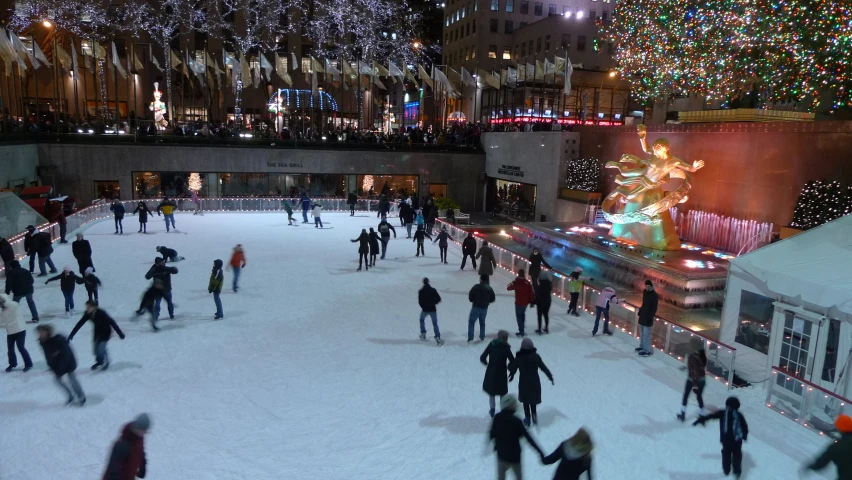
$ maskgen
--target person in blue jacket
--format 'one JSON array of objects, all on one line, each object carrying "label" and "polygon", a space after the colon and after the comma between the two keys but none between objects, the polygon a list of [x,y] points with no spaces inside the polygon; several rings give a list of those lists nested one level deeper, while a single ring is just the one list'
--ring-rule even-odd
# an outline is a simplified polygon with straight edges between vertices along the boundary
[{"label": "person in blue jacket", "polygon": [[110,210],[114,213],[115,225],[115,234],[123,234],[123,227],[122,223],[126,210],[124,205],[117,199],[110,205]]},{"label": "person in blue jacket", "polygon": [[425,221],[422,210],[418,209],[416,212],[416,216],[415,221],[417,229],[418,230],[424,230],[425,228]]},{"label": "person in blue jacket", "polygon": [[301,206],[303,215],[303,223],[309,223],[308,218],[308,213],[312,206],[312,203],[309,197],[303,192],[301,196],[300,201]]}]

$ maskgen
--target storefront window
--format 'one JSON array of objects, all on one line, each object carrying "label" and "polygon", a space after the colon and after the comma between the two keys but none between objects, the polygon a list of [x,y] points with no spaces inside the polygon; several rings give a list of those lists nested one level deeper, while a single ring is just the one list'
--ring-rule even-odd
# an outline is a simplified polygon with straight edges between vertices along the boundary
[{"label": "storefront window", "polygon": [[494,196],[490,200],[493,209],[497,214],[524,221],[529,221],[534,219],[535,208],[537,197],[537,190],[536,185],[507,181],[493,178],[489,180],[495,183],[488,189]]},{"label": "storefront window", "polygon": [[120,188],[118,180],[113,180],[109,181],[94,181],[95,191],[95,198],[102,198],[109,200],[120,198]]},{"label": "storefront window", "polygon": [[268,174],[262,173],[224,173],[219,176],[222,196],[263,196],[268,195]]},{"label": "storefront window", "polygon": [[[163,196],[178,197],[186,197],[190,195],[188,184],[191,172],[134,172],[133,176],[134,184],[134,198],[151,198]],[[205,182],[198,196],[207,196],[207,187]]]},{"label": "storefront window", "polygon": [[389,193],[392,195],[417,195],[418,176],[412,175],[357,175],[358,196],[364,197],[377,196],[383,192]]},{"label": "storefront window", "polygon": [[741,297],[736,341],[762,353],[768,354],[774,305],[772,298],[757,294],[743,289]]},{"label": "storefront window", "polygon": [[159,172],[136,172],[134,175],[134,192],[135,198],[150,198],[159,197],[161,194],[161,178]]}]

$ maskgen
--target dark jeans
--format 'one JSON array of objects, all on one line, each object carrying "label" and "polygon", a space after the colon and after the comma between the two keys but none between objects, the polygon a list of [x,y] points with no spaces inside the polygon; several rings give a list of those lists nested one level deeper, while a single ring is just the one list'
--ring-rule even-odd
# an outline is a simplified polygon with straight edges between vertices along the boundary
[{"label": "dark jeans", "polygon": [[308,210],[304,210],[302,211],[303,215],[303,223],[309,223],[308,220]]},{"label": "dark jeans", "polygon": [[568,313],[578,313],[577,310],[579,296],[579,292],[571,292],[570,295],[570,302],[569,306]]},{"label": "dark jeans", "polygon": [[145,222],[140,222],[139,232],[147,233],[147,223]]},{"label": "dark jeans", "polygon": [[[80,401],[85,399],[85,395],[80,385],[75,376],[74,372],[68,372],[67,374],[55,376],[56,381],[69,396],[69,401],[73,401],[75,398]],[[63,376],[68,378],[69,385],[66,385],[62,378]]]},{"label": "dark jeans", "polygon": [[[696,386],[696,395],[699,408],[704,409],[703,392],[706,382],[703,376],[698,382]],[[691,379],[687,379],[683,396],[682,405],[686,407],[690,392],[692,391],[694,384]]]},{"label": "dark jeans", "polygon": [[537,304],[536,307],[537,315],[537,319],[538,329],[541,330],[542,326],[542,318],[544,318],[544,326],[545,330],[549,330],[549,316],[550,304],[543,306]]},{"label": "dark jeans", "polygon": [[50,267],[50,273],[55,273],[57,270],[52,260],[50,255],[43,256],[38,254],[38,259],[40,274],[46,274],[45,268],[45,264]]},{"label": "dark jeans", "polygon": [[115,217],[114,222],[115,220],[115,230],[118,234],[119,230],[122,234],[123,232],[123,226],[122,224],[123,218]]},{"label": "dark jeans", "polygon": [[407,231],[407,238],[411,238],[411,232],[413,224],[409,223],[405,225],[405,227]]},{"label": "dark jeans", "polygon": [[36,253],[30,253],[32,254],[28,254],[29,258],[29,269],[30,273],[33,273],[35,269],[36,255]]},{"label": "dark jeans", "polygon": [[381,237],[381,259],[384,259],[386,254],[387,246],[388,243],[390,239],[390,237],[383,237],[385,236]]},{"label": "dark jeans", "polygon": [[26,301],[32,315],[32,319],[37,321],[39,319],[39,315],[33,298],[33,294],[27,294],[29,295],[22,296],[16,295],[12,297],[15,302],[20,302],[21,298],[26,298]]},{"label": "dark jeans", "polygon": [[363,268],[362,267],[362,260],[363,262],[364,266],[369,267],[368,253],[359,253],[359,269]]},{"label": "dark jeans", "polygon": [[74,309],[74,293],[73,291],[69,292],[63,291],[63,294],[65,302],[65,312],[69,312]]},{"label": "dark jeans", "polygon": [[349,204],[351,215],[354,215],[355,211],[355,204]]},{"label": "dark jeans", "polygon": [[468,341],[472,341],[474,337],[474,328],[478,319],[480,328],[480,340],[484,340],[485,336],[485,322],[487,314],[487,308],[472,307],[469,314],[468,335]]},{"label": "dark jeans", "polygon": [[170,317],[174,317],[174,305],[172,301],[172,291],[163,292],[163,297],[156,297],[153,314],[155,319],[159,319],[160,311],[161,300],[165,298],[167,305],[167,309]]},{"label": "dark jeans", "polygon": [[223,317],[223,312],[222,305],[220,297],[220,292],[214,290],[213,295],[214,301],[217,311],[216,310],[216,315],[220,317]]},{"label": "dark jeans", "polygon": [[722,443],[722,464],[725,475],[728,475],[732,468],[735,475],[740,475],[742,470],[741,466],[742,460],[742,441],[727,441]]},{"label": "dark jeans", "polygon": [[525,313],[526,313],[527,305],[515,305],[516,320],[518,325],[518,330],[520,334],[524,335]]},{"label": "dark jeans", "polygon": [[600,319],[602,314],[604,318],[603,328],[603,332],[609,332],[609,312],[608,308],[596,306],[596,316],[594,325],[593,330],[593,334],[597,333]]},{"label": "dark jeans", "polygon": [[98,299],[98,291],[97,287],[91,289],[87,287],[86,290],[87,290],[88,298],[89,301],[94,301],[97,305]]},{"label": "dark jeans", "polygon": [[67,225],[68,224],[63,223],[59,224],[60,236],[60,241],[65,244],[66,240],[65,237],[67,233]]},{"label": "dark jeans", "polygon": [[440,331],[438,325],[437,312],[429,312],[421,311],[420,318],[419,317],[420,325],[420,330],[421,334],[426,334],[425,322],[425,318],[428,316],[432,319],[433,331],[436,338],[440,338]]},{"label": "dark jeans", "polygon": [[315,227],[323,228],[323,225],[320,217],[314,217],[315,219]]},{"label": "dark jeans", "polygon": [[463,258],[461,266],[461,269],[464,269],[468,256],[471,260],[474,271],[475,270],[477,269],[475,254],[463,254]]},{"label": "dark jeans", "polygon": [[444,246],[439,246],[439,250],[440,256],[441,261],[446,262],[447,260],[447,253],[448,247]]},{"label": "dark jeans", "polygon": [[163,214],[167,231],[168,233],[169,229],[169,224],[171,221],[171,227],[175,229],[174,213],[170,214]]},{"label": "dark jeans", "polygon": [[107,341],[95,341],[93,346],[94,348],[94,353],[96,360],[97,364],[105,365],[109,365],[109,359],[108,354],[106,349]]},{"label": "dark jeans", "polygon": [[16,346],[21,355],[26,368],[32,367],[32,361],[29,354],[25,348],[26,330],[24,330],[15,334],[7,335],[7,349],[9,365],[11,367],[17,367],[17,359],[14,350]]},{"label": "dark jeans", "polygon": [[419,255],[421,254],[425,256],[424,244],[422,241],[418,241],[416,247],[417,249],[416,254]]},{"label": "dark jeans", "polygon": [[232,288],[235,293],[238,289],[238,282],[240,275],[241,271],[241,267],[232,267],[233,269],[233,284]]}]

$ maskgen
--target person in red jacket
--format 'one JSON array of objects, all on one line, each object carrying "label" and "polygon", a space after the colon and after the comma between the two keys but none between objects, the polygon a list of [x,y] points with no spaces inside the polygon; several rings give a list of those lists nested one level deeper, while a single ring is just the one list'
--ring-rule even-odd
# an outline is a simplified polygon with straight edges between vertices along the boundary
[{"label": "person in red jacket", "polygon": [[235,293],[238,291],[238,282],[241,271],[246,265],[246,259],[243,248],[241,244],[237,244],[233,251],[231,258],[229,263],[233,271],[233,283],[232,288]]},{"label": "person in red jacket", "polygon": [[519,329],[515,336],[524,337],[525,314],[527,306],[531,308],[535,306],[535,295],[532,286],[525,276],[525,269],[519,269],[517,278],[507,286],[507,291],[515,291],[515,308],[517,324]]},{"label": "person in red jacket", "polygon": [[144,479],[146,475],[146,461],[144,447],[144,437],[150,428],[151,423],[149,417],[145,412],[123,427],[121,435],[114,445],[105,471],[102,480],[133,480],[138,477]]}]

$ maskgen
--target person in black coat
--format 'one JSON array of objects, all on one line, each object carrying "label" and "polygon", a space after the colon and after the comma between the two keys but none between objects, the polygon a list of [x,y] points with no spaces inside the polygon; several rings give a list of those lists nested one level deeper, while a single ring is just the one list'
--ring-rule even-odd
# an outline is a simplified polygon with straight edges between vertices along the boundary
[{"label": "person in black coat", "polygon": [[748,425],[743,415],[739,412],[740,402],[736,397],[732,396],[726,400],[726,408],[710,415],[700,416],[692,425],[704,425],[707,420],[720,420],[720,440],[722,444],[722,459],[723,471],[725,475],[730,474],[732,468],[735,477],[739,478],[742,472],[741,466],[742,458],[742,443],[748,439]]},{"label": "person in black coat", "polygon": [[448,264],[447,259],[448,244],[449,234],[446,229],[446,226],[444,226],[436,237],[433,243],[438,242],[440,255],[440,259],[444,264]]},{"label": "person in black coat", "polygon": [[83,274],[86,268],[90,267],[94,268],[92,260],[92,249],[89,241],[84,239],[83,233],[77,233],[75,242],[72,242],[72,253],[76,260],[77,260],[80,274]]},{"label": "person in black coat", "polygon": [[140,225],[138,233],[147,233],[147,224],[148,216],[152,214],[148,206],[142,201],[140,201],[137,206],[132,213],[138,214],[138,220]]},{"label": "person in black coat", "polygon": [[658,296],[651,281],[646,279],[645,284],[645,289],[643,293],[643,300],[638,312],[638,321],[640,328],[640,346],[635,349],[640,356],[650,356],[653,352],[651,341],[651,335],[655,317],[658,306]]},{"label": "person in black coat", "polygon": [[418,257],[422,254],[425,258],[424,242],[426,237],[432,240],[431,235],[427,231],[422,229],[419,229],[415,232],[413,242],[416,242],[416,257]]},{"label": "person in black coat", "polygon": [[587,473],[587,479],[592,480],[591,469],[591,452],[593,448],[593,444],[588,433],[584,428],[580,428],[573,436],[561,444],[549,455],[543,457],[542,460],[545,465],[549,465],[558,462],[559,464],[552,480],[580,480],[583,473]]},{"label": "person in black coat", "polygon": [[477,248],[476,240],[470,231],[467,236],[462,243],[462,249],[463,257],[460,269],[463,270],[466,264],[467,257],[470,257],[474,271],[478,270],[477,269],[476,261],[475,257]]},{"label": "person in black coat", "polygon": [[359,237],[350,241],[354,242],[352,243],[359,242],[359,266],[357,271],[362,271],[362,260],[365,267],[368,272],[369,268],[368,254],[369,252],[369,236],[366,229],[362,229],[362,231]]},{"label": "person in black coat", "polygon": [[498,463],[498,480],[504,480],[508,471],[512,470],[516,479],[522,479],[521,460],[521,452],[520,439],[524,437],[542,458],[544,453],[531,436],[521,421],[515,414],[517,403],[513,395],[507,395],[501,399],[501,410],[498,414],[494,415],[490,431],[490,439],[494,442]]},{"label": "person in black coat", "polygon": [[507,331],[501,329],[497,335],[496,339],[490,342],[483,353],[480,357],[480,362],[486,366],[486,370],[482,387],[484,392],[489,395],[489,402],[490,408],[489,413],[492,418],[495,414],[495,397],[498,396],[504,397],[508,392],[508,382],[507,378],[508,368],[508,364],[512,363],[514,359],[508,340],[509,335]]},{"label": "person in black coat", "polygon": [[178,255],[178,253],[176,250],[169,248],[165,246],[157,246],[156,251],[161,254],[165,262],[177,262],[185,259],[183,257]]},{"label": "person in black coat", "polygon": [[37,231],[34,226],[29,225],[25,228],[27,232],[24,237],[24,248],[26,253],[29,258],[29,272],[33,274],[35,267],[35,262],[37,253],[35,247],[35,240],[34,236]]},{"label": "person in black coat", "polygon": [[444,342],[441,338],[437,317],[436,306],[442,300],[436,289],[431,286],[428,278],[423,278],[423,286],[418,293],[418,303],[421,308],[420,321],[420,339],[426,341],[426,336],[425,319],[428,315],[432,321],[435,340],[440,347]]},{"label": "person in black coat", "polygon": [[92,321],[93,325],[93,337],[94,353],[96,357],[96,363],[90,368],[95,371],[99,368],[106,370],[109,366],[109,357],[106,348],[107,343],[111,337],[113,329],[123,341],[125,336],[112,317],[111,317],[103,310],[98,308],[97,303],[91,300],[86,302],[86,311],[69,334],[68,341],[72,341],[74,336],[87,321]]},{"label": "person in black coat", "polygon": [[65,304],[65,311],[68,316],[74,313],[74,293],[77,283],[83,283],[82,279],[79,277],[71,270],[70,266],[66,266],[61,274],[52,277],[45,281],[45,285],[56,280],[60,280],[60,288],[64,298]]},{"label": "person in black coat", "polygon": [[428,207],[428,212],[424,212],[424,216],[426,223],[426,231],[431,234],[433,231],[434,226],[438,217],[438,208],[433,204]]},{"label": "person in black coat", "polygon": [[357,202],[357,197],[356,193],[352,192],[349,192],[347,202],[350,208],[350,216],[354,216],[355,214],[355,206]]},{"label": "person in black coat", "polygon": [[[552,282],[548,273],[541,274],[535,289],[535,302],[537,314],[537,322],[538,328],[535,333],[540,334],[544,333],[549,334],[549,312],[552,301]],[[542,329],[542,318],[544,318],[544,329]]]},{"label": "person in black coat", "polygon": [[387,222],[386,217],[378,224],[377,229],[380,235],[381,245],[381,259],[384,259],[386,254],[387,249],[387,245],[390,239],[391,231],[393,234],[394,238],[396,238],[396,233],[394,227]]},{"label": "person in black coat", "polygon": [[33,287],[34,281],[31,273],[22,267],[18,261],[14,260],[10,265],[10,269],[6,271],[5,292],[8,296],[11,292],[14,302],[18,302],[25,297],[32,316],[32,322],[36,324],[39,320],[39,315],[33,297],[34,289]]},{"label": "person in black coat", "polygon": [[401,208],[400,213],[400,217],[404,223],[404,225],[407,231],[407,238],[411,238],[412,236],[411,230],[414,225],[416,214],[416,210],[409,205],[405,204],[405,208]]},{"label": "person in black coat", "polygon": [[172,295],[171,274],[178,274],[178,268],[167,266],[163,258],[157,257],[154,264],[145,275],[145,278],[149,280],[154,279],[153,286],[159,290],[159,294],[154,295],[154,301],[151,324],[155,331],[157,330],[156,323],[159,317],[160,311],[161,300],[165,299],[167,303],[167,307],[170,319],[174,320],[174,305],[172,299]]},{"label": "person in black coat", "polygon": [[6,238],[0,237],[0,257],[4,265],[4,271],[7,272],[9,271],[11,264],[15,259],[14,251],[13,248]]},{"label": "person in black coat", "polygon": [[376,259],[380,252],[380,238],[371,226],[369,230],[369,266],[375,267]]},{"label": "person in black coat", "polygon": [[51,234],[48,232],[38,232],[33,235],[33,247],[37,253],[40,273],[38,276],[46,276],[45,264],[50,267],[50,273],[56,273],[57,269],[52,261],[51,256],[54,251],[52,244]]},{"label": "person in black coat", "polygon": [[120,200],[117,199],[113,201],[109,209],[114,213],[115,227],[115,234],[123,234],[123,226],[122,224],[126,209],[123,204]]},{"label": "person in black coat", "polygon": [[[36,327],[40,344],[44,352],[46,363],[55,376],[56,381],[68,395],[67,405],[74,403],[79,406],[85,405],[86,397],[74,373],[77,366],[74,354],[66,338],[60,334],[55,334],[52,325],[43,324]],[[68,385],[63,381],[63,377],[68,378]]]},{"label": "person in black coat", "polygon": [[85,286],[88,296],[88,301],[93,301],[96,306],[99,301],[98,296],[98,289],[101,284],[100,279],[94,275],[92,267],[88,267],[83,273],[83,277],[77,280],[77,283]]},{"label": "person in black coat", "polygon": [[508,367],[510,373],[509,381],[513,380],[516,373],[520,371],[518,400],[523,403],[525,416],[524,423],[528,427],[532,423],[537,424],[536,406],[541,403],[541,385],[538,370],[543,371],[550,381],[554,383],[553,376],[537,353],[532,341],[528,336],[522,340],[520,349]]},{"label": "person in black coat", "polygon": [[552,268],[543,257],[538,248],[534,248],[529,258],[530,265],[528,271],[534,289],[536,289],[541,271],[542,265],[550,270]]}]

